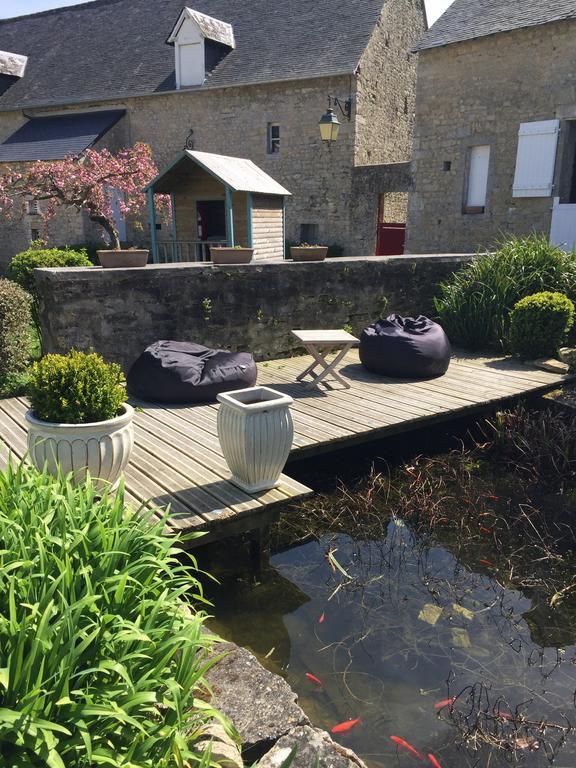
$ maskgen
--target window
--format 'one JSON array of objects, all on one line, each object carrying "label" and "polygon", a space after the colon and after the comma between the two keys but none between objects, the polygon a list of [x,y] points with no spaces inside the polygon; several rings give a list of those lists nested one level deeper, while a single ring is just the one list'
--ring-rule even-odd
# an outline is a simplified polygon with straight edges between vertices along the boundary
[{"label": "window", "polygon": [[300,225],[300,243],[307,243],[313,245],[317,243],[319,239],[319,225],[315,223],[305,223]]},{"label": "window", "polygon": [[280,125],[273,123],[268,123],[268,137],[267,141],[268,145],[268,154],[279,154],[280,150]]},{"label": "window", "polygon": [[39,201],[35,200],[28,200],[26,205],[27,215],[40,215],[40,206]]},{"label": "window", "polygon": [[553,191],[553,187],[559,131],[559,120],[548,120],[521,124],[518,137],[518,144],[515,175],[513,189],[513,197],[550,197]]},{"label": "window", "polygon": [[31,241],[34,242],[40,240],[40,230],[38,229],[32,228],[31,231]]},{"label": "window", "polygon": [[485,212],[487,193],[488,179],[490,156],[490,145],[478,145],[470,148],[468,156],[468,169],[465,200],[464,207],[464,213],[469,213],[476,214]]}]

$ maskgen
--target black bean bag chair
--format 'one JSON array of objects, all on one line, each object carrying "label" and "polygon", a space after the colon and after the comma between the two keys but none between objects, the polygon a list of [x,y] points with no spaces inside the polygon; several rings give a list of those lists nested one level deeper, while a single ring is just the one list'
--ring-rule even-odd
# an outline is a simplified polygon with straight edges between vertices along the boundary
[{"label": "black bean bag chair", "polygon": [[219,393],[255,386],[257,375],[257,368],[252,355],[248,353],[236,353],[208,348],[194,343],[171,341],[158,341],[147,348],[132,366],[127,376],[127,387],[130,394],[147,401],[164,403],[179,404],[214,401]]},{"label": "black bean bag chair", "polygon": [[451,351],[448,339],[442,327],[424,316],[416,318],[406,318],[394,314],[385,319],[381,320],[365,329],[361,335],[359,352],[362,364],[372,372],[388,376],[402,378],[428,378],[440,376],[446,373],[450,363]]}]

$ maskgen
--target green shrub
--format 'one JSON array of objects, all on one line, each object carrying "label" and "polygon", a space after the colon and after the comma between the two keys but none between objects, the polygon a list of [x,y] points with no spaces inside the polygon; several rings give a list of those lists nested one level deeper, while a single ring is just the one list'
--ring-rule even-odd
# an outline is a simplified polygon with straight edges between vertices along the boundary
[{"label": "green shrub", "polygon": [[36,293],[34,274],[34,268],[79,267],[91,267],[92,263],[88,257],[86,250],[56,249],[58,248],[47,249],[42,241],[35,241],[30,248],[14,256],[8,268],[8,277],[35,297]]},{"label": "green shrub", "polygon": [[214,716],[230,726],[207,703],[204,674],[214,661],[208,660],[213,640],[203,630],[204,613],[183,609],[182,598],[187,595],[199,602],[203,599],[195,561],[176,548],[177,540],[162,533],[166,521],[154,522],[124,507],[122,489],[115,498],[99,497],[90,483],[76,489],[64,479],[55,480],[21,464],[0,474],[0,763],[8,768],[90,768],[103,765],[115,768],[180,768],[185,764],[208,767],[211,760],[194,745]]},{"label": "green shrub", "polygon": [[440,285],[440,295],[435,300],[436,309],[441,323],[453,343],[471,349],[500,349],[504,346],[508,333],[509,314],[517,301],[526,296],[543,291],[558,291],[572,297],[576,297],[576,257],[550,244],[544,236],[533,235],[523,239],[514,238],[502,244],[494,254],[483,256],[472,262],[456,273],[451,280]]},{"label": "green shrub", "polygon": [[524,358],[535,358],[544,356],[555,355],[565,339],[574,322],[574,303],[561,293],[547,292],[540,292],[524,298],[516,303],[510,315],[510,350]]},{"label": "green shrub", "polygon": [[29,362],[30,346],[30,327],[32,322],[31,307],[31,296],[17,284],[4,278],[0,278],[0,379],[23,371]]},{"label": "green shrub", "polygon": [[102,241],[87,241],[89,242],[67,244],[63,246],[59,246],[58,250],[81,252],[85,252],[91,264],[99,266],[99,261],[97,253],[98,250],[104,250],[109,249],[109,245]]},{"label": "green shrub", "polygon": [[122,405],[126,399],[126,393],[123,385],[124,377],[119,365],[107,363],[96,353],[85,353],[73,350],[66,355],[47,355],[32,366],[28,391],[32,407],[36,417],[45,421],[74,424],[87,423],[109,420],[119,415]]}]

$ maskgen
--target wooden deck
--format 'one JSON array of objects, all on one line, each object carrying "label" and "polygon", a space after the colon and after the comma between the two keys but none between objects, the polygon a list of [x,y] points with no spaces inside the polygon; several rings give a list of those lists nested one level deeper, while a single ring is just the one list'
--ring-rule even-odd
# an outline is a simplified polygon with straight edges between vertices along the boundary
[{"label": "wooden deck", "polygon": [[[359,364],[357,350],[348,354],[339,371],[353,386],[348,390],[310,390],[295,382],[296,376],[312,361],[309,356],[259,363],[259,383],[289,394],[294,398],[293,414],[295,430],[292,458],[301,458],[381,438],[488,409],[508,399],[553,390],[570,378],[534,369],[512,360],[461,355],[454,359],[447,374],[442,378],[425,381],[401,381],[371,375]],[[229,482],[226,464],[221,452],[216,427],[217,405],[170,407],[135,402],[140,408],[135,417],[136,446],[126,474],[127,495],[132,503],[150,502],[161,509],[170,503],[172,528],[181,531],[209,531],[202,543],[264,526],[280,504],[303,498],[312,490],[285,475],[278,489],[254,495],[247,494]],[[24,417],[27,405],[23,398],[0,400],[0,437],[18,459],[26,453],[26,435]],[[3,450],[0,463],[7,457]]]}]

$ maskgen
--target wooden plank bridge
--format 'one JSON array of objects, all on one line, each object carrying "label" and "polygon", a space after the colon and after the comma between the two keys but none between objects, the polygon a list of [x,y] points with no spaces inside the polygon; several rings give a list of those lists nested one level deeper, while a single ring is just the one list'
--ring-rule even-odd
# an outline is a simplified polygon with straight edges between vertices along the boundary
[{"label": "wooden plank bridge", "polygon": [[[295,431],[291,459],[298,459],[355,445],[490,409],[509,399],[553,390],[572,378],[528,367],[519,361],[462,354],[454,358],[447,374],[439,379],[420,381],[391,379],[370,374],[359,363],[357,350],[351,350],[338,370],[352,384],[350,389],[308,389],[296,382],[296,377],[312,360],[305,356],[259,363],[259,383],[289,394],[294,398],[293,415]],[[135,416],[135,447],[126,475],[127,498],[131,503],[139,505],[146,502],[160,508],[170,505],[170,527],[177,532],[206,531],[198,544],[261,528],[268,524],[282,504],[304,498],[313,491],[284,474],[279,488],[254,495],[247,494],[229,482],[227,467],[217,437],[217,405],[167,406],[135,402],[140,407]],[[0,439],[18,459],[26,453],[25,398],[0,399]],[[1,451],[0,463],[6,461],[7,451]]]}]

